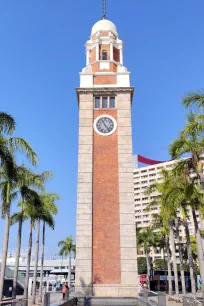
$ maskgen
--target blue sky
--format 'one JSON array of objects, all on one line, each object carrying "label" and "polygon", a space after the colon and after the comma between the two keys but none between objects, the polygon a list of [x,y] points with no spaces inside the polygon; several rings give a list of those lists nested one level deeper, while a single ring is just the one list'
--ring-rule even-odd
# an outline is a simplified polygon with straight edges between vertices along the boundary
[{"label": "blue sky", "polygon": [[[79,86],[79,77],[78,73],[85,65],[85,55],[84,44],[89,37],[92,25],[101,18],[101,0],[57,0],[37,0],[33,1],[21,0],[0,0],[0,110],[10,113],[17,119],[17,130],[16,135],[24,138],[29,141],[40,157],[39,171],[51,170],[56,174],[48,185],[48,190],[59,194],[61,198],[58,204],[59,213],[56,219],[56,227],[55,231],[48,230],[46,239],[47,243],[47,253],[52,254],[57,253],[57,242],[71,234],[75,237],[76,191],[77,183],[78,112],[75,88]],[[152,159],[164,160],[168,159],[168,145],[175,138],[185,122],[185,111],[180,102],[182,97],[186,92],[203,88],[204,74],[204,44],[203,40],[204,30],[204,20],[203,16],[204,6],[203,0],[173,0],[169,1],[135,0],[122,1],[114,0],[107,0],[107,17],[117,25],[120,38],[125,42],[124,57],[124,64],[131,73],[131,82],[135,89],[132,112],[133,130],[133,143],[134,153],[138,153]],[[10,238],[10,248],[15,248],[16,240],[16,227],[12,227]],[[27,247],[27,241],[28,227],[25,223],[22,246]],[[0,219],[0,247],[2,242],[4,222]]]}]

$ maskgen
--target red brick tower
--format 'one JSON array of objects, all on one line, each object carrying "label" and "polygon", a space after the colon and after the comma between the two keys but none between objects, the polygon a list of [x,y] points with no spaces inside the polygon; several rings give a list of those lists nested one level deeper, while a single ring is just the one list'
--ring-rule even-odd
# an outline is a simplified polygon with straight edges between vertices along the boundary
[{"label": "red brick tower", "polygon": [[79,146],[78,179],[77,226],[76,242],[77,246],[76,257],[76,292],[84,294],[92,294],[98,296],[133,296],[137,295],[136,285],[137,281],[136,243],[134,211],[132,141],[131,108],[133,89],[130,85],[130,74],[123,65],[123,42],[119,39],[116,27],[111,21],[105,19],[99,21],[93,26],[90,39],[86,44],[86,66],[80,74],[80,86],[77,90],[79,109]]}]

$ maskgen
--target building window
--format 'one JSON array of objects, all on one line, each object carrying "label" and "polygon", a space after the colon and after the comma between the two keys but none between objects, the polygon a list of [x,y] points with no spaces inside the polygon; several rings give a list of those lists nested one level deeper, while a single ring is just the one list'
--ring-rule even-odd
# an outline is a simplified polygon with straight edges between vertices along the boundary
[{"label": "building window", "polygon": [[105,97],[101,96],[103,97],[95,97],[95,107],[96,109],[101,108],[115,108],[115,97]]},{"label": "building window", "polygon": [[115,97],[110,97],[110,108],[115,108]]},{"label": "building window", "polygon": [[108,98],[106,97],[102,97],[102,108],[108,108]]},{"label": "building window", "polygon": [[108,51],[104,50],[102,52],[102,60],[107,60],[107,52]]},{"label": "building window", "polygon": [[100,97],[95,97],[95,108],[100,108]]}]

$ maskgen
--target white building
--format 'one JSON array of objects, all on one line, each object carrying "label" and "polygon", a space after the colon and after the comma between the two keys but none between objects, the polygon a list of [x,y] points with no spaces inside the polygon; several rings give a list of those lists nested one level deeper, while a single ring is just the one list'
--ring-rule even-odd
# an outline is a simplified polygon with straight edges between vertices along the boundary
[{"label": "white building", "polygon": [[[133,172],[134,176],[134,190],[135,212],[135,217],[136,227],[139,229],[144,229],[152,225],[153,215],[159,213],[159,205],[151,208],[151,211],[144,211],[148,206],[159,194],[157,191],[154,192],[149,196],[145,194],[146,189],[152,184],[156,181],[162,181],[161,174],[161,169],[164,168],[168,170],[172,168],[176,161],[169,161],[161,163],[154,165],[141,167],[139,168],[134,168]],[[194,235],[194,230],[193,219],[192,214],[189,208],[189,227],[190,235]],[[151,255],[153,260],[162,258],[161,252],[158,248],[157,250],[151,250]],[[185,232],[182,226],[179,231],[179,234],[182,240],[185,241]],[[138,255],[143,257],[143,250],[138,250]],[[178,216],[180,216],[180,212],[178,209]],[[134,165],[138,165],[136,164],[134,158]],[[198,220],[199,222],[199,217],[197,214]]]},{"label": "white building", "polygon": [[[58,256],[55,258],[50,259],[46,258],[44,260],[43,271],[43,275],[44,287],[47,287],[47,290],[51,291],[56,283],[59,282],[62,284],[66,281],[68,281],[69,267],[69,258],[61,258]],[[21,255],[19,259],[19,263],[18,286],[23,289],[24,288],[27,262],[26,257],[27,251],[26,249],[22,249]],[[14,273],[15,263],[15,250],[9,250],[7,260],[7,267],[6,272],[5,279],[12,281]],[[31,293],[32,283],[34,274],[35,258],[34,254],[31,257],[30,269],[29,276],[30,274],[29,285],[29,296]],[[75,286],[75,259],[71,259],[71,280],[72,280],[71,284]],[[40,282],[41,276],[40,278],[41,270],[41,262],[39,259],[38,263],[37,274],[37,281]],[[0,267],[1,265],[1,253],[0,255]]]}]

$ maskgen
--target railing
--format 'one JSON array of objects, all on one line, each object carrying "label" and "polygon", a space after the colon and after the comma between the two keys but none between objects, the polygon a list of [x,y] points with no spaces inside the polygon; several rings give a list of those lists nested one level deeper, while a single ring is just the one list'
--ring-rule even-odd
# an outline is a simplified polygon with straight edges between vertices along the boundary
[{"label": "railing", "polygon": [[28,306],[28,300],[26,299],[14,299],[8,298],[6,299],[5,299],[0,302],[0,306],[6,306],[4,305],[11,306]]}]

